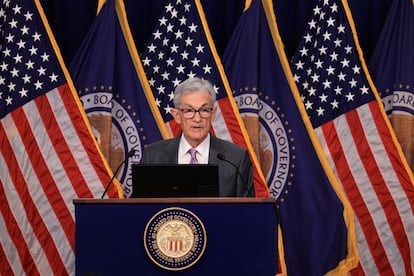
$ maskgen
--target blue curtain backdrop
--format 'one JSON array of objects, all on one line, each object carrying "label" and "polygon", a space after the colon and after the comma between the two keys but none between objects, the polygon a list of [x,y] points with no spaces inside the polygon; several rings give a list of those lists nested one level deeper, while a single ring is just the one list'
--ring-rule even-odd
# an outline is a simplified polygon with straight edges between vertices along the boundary
[{"label": "blue curtain backdrop", "polygon": [[[91,25],[96,13],[97,0],[40,0],[43,6],[64,58],[68,66]],[[390,7],[392,0],[348,0],[349,5],[355,22],[362,50],[368,63]],[[288,58],[292,56],[295,51],[298,42],[304,31],[306,24],[316,0],[274,0],[275,11],[280,31]],[[243,10],[245,0],[201,0],[218,52],[221,56]],[[166,0],[125,0],[128,18],[132,33],[139,52],[142,53],[145,43],[150,36]]]}]

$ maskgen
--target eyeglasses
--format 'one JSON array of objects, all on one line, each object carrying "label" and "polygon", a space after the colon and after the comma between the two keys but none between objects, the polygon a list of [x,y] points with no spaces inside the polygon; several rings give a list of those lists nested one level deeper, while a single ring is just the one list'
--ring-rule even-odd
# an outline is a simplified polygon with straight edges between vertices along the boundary
[{"label": "eyeglasses", "polygon": [[210,108],[204,107],[203,108],[197,109],[190,108],[178,109],[179,110],[182,112],[184,118],[188,119],[192,119],[195,115],[198,112],[201,117],[203,118],[207,118],[211,115],[213,108],[209,107]]}]

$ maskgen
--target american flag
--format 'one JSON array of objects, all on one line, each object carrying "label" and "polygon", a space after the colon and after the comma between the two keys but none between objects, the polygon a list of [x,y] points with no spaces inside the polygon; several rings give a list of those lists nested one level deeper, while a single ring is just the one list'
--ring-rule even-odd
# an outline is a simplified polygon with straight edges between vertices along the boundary
[{"label": "american flag", "polygon": [[350,273],[372,275],[413,275],[414,225],[413,209],[414,199],[413,178],[388,122],[379,98],[368,73],[357,38],[350,11],[346,1],[325,0],[317,3],[304,35],[291,64],[304,104],[318,138],[352,206],[356,216],[356,234],[360,261],[360,265]]},{"label": "american flag", "polygon": [[195,0],[178,0],[167,4],[150,39],[146,45],[146,49],[141,57],[145,71],[158,106],[170,132],[175,136],[179,133],[180,129],[173,119],[170,110],[174,107],[172,102],[174,89],[181,82],[191,77],[200,77],[210,80],[213,84],[217,94],[218,109],[216,118],[212,125],[216,136],[233,142],[249,149],[250,155],[255,168],[255,173],[254,177],[256,196],[261,197],[267,197],[268,193],[266,184],[242,121],[236,105],[232,97],[230,88],[210,34],[207,25],[202,9],[200,1]]},{"label": "american flag", "polygon": [[88,127],[86,120],[62,62],[62,58],[55,47],[56,43],[52,36],[39,1],[2,1],[0,12],[1,39],[0,46],[0,164],[0,260],[0,275],[68,275],[74,273],[75,247],[73,198],[98,196],[104,191],[104,185],[110,180],[110,175]]}]

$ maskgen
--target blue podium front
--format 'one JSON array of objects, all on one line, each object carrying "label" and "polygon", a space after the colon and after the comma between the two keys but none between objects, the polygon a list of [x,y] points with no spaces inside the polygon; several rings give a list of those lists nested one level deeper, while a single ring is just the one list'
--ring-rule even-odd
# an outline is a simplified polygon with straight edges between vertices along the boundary
[{"label": "blue podium front", "polygon": [[149,199],[74,199],[76,226],[76,275],[170,275],[175,274],[188,275],[275,275],[278,269],[277,250],[277,212],[274,199],[266,198],[177,198]]}]

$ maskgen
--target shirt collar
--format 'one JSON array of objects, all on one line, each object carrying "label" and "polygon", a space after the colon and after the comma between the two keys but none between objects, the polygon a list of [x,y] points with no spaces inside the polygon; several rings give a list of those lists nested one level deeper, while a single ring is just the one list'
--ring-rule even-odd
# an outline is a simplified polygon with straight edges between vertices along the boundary
[{"label": "shirt collar", "polygon": [[[196,147],[198,153],[203,159],[208,160],[210,144],[210,135],[209,133],[205,140]],[[179,150],[178,155],[182,157],[182,156],[186,155],[191,147],[187,140],[185,138],[182,134],[179,145]]]}]

